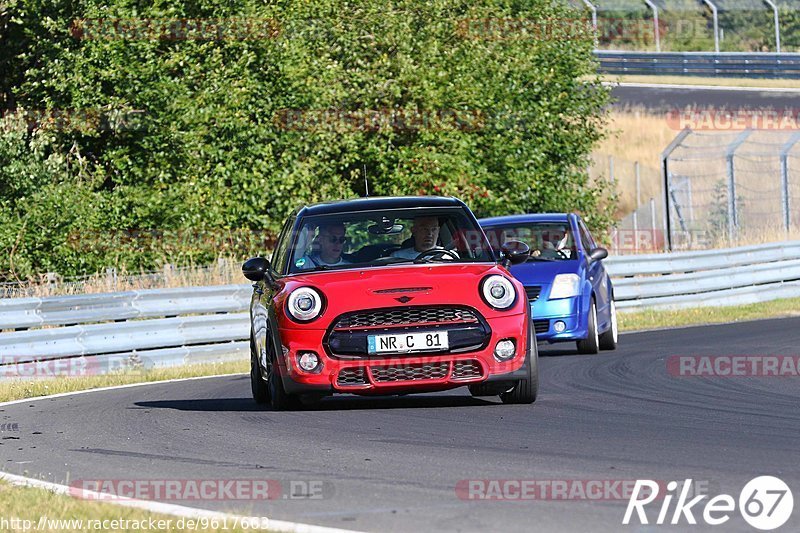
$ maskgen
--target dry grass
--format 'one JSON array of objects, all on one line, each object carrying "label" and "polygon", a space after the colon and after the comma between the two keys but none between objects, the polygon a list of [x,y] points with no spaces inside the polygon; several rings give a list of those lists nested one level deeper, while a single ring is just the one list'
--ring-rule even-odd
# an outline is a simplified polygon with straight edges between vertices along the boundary
[{"label": "dry grass", "polygon": [[187,365],[176,367],[166,367],[147,370],[135,370],[103,375],[90,376],[58,377],[35,379],[10,379],[0,381],[0,402],[99,388],[105,387],[192,377],[243,373],[249,371],[249,361],[245,359],[218,363],[207,363]]},{"label": "dry grass", "polygon": [[41,275],[39,279],[0,286],[0,296],[11,297],[41,297],[76,294],[92,294],[133,290],[235,284],[245,283],[246,281],[241,272],[241,260],[228,258],[221,258],[215,263],[208,266],[190,266],[177,268],[167,265],[159,272],[129,272],[124,269],[77,278],[63,279],[58,276]]},{"label": "dry grass", "polygon": [[80,532],[100,531],[109,532],[140,531],[159,531],[167,533],[175,533],[188,531],[223,532],[267,531],[268,521],[255,521],[243,528],[230,517],[227,521],[203,519],[188,519],[100,502],[77,499],[38,488],[14,487],[4,482],[0,482],[0,522],[1,531],[14,531],[18,532],[37,531],[47,533]]}]

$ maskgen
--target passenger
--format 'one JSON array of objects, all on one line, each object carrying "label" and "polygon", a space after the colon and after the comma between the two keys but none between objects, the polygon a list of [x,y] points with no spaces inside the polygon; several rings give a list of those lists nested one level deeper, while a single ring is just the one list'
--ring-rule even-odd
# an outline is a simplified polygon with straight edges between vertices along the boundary
[{"label": "passenger", "polygon": [[340,223],[328,223],[319,226],[317,235],[312,245],[312,252],[303,256],[298,265],[305,269],[311,269],[322,266],[334,266],[350,264],[350,262],[342,258],[344,246],[348,239],[346,235],[344,224]]}]

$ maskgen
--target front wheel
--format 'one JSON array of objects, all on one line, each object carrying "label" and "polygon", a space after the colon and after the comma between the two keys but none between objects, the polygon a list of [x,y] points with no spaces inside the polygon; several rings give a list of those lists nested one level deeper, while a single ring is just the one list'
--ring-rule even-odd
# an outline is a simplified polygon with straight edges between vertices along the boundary
[{"label": "front wheel", "polygon": [[532,320],[529,319],[529,330],[528,337],[529,347],[526,356],[527,362],[526,369],[526,375],[520,380],[515,385],[512,389],[499,395],[504,404],[531,404],[535,402],[538,394],[538,351],[537,342],[534,329],[532,326]]},{"label": "front wheel", "polygon": [[579,353],[584,354],[597,354],[599,351],[599,338],[597,328],[597,312],[594,298],[592,298],[589,311],[587,331],[587,336],[585,339],[577,341],[577,348]]},{"label": "front wheel", "polygon": [[262,405],[269,403],[269,396],[267,384],[262,378],[261,370],[256,351],[255,342],[251,335],[250,343],[251,363],[251,369],[250,373],[252,397],[257,404]]},{"label": "front wheel", "polygon": [[618,328],[616,310],[614,301],[612,300],[610,304],[610,315],[611,324],[608,330],[599,336],[599,348],[602,350],[616,350],[618,339]]}]

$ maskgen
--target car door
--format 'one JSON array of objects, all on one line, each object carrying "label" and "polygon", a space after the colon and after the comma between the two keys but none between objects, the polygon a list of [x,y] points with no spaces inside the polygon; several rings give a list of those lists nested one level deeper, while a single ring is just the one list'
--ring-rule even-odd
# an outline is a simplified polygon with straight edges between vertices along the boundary
[{"label": "car door", "polygon": [[[271,304],[275,295],[275,290],[265,279],[253,284],[254,291],[251,300],[250,308],[254,340],[256,347],[257,353],[263,360],[263,355],[268,353],[267,344],[270,334],[270,325],[275,321],[270,319],[274,313],[271,309]],[[270,263],[270,269],[274,277],[279,275],[277,271],[285,264],[290,245],[295,217],[290,217],[285,224],[277,240]]]},{"label": "car door", "polygon": [[[592,286],[596,299],[599,331],[604,331],[609,327],[610,313],[610,300],[608,275],[604,266],[602,260],[590,262],[587,266],[587,276]],[[588,229],[580,218],[576,217],[581,242],[584,252],[585,261],[589,262],[588,255],[597,245]]]}]

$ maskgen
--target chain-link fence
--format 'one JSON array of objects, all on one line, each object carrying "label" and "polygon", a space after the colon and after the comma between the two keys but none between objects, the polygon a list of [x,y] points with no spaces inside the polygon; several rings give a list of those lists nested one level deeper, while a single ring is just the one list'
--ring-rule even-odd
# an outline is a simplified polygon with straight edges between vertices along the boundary
[{"label": "chain-link fence", "polygon": [[797,207],[800,196],[800,133],[796,130],[750,130],[718,132],[700,132],[687,129],[680,133],[665,152],[664,169],[666,173],[668,213],[667,221],[668,243],[675,249],[693,249],[773,241],[796,235],[800,228],[800,212]]},{"label": "chain-link fence", "polygon": [[661,169],[601,153],[595,153],[587,170],[592,180],[606,180],[611,182],[618,198],[617,207],[617,223],[609,231],[607,242],[610,252],[616,255],[623,254],[657,252],[665,249],[664,217],[664,199]]}]

